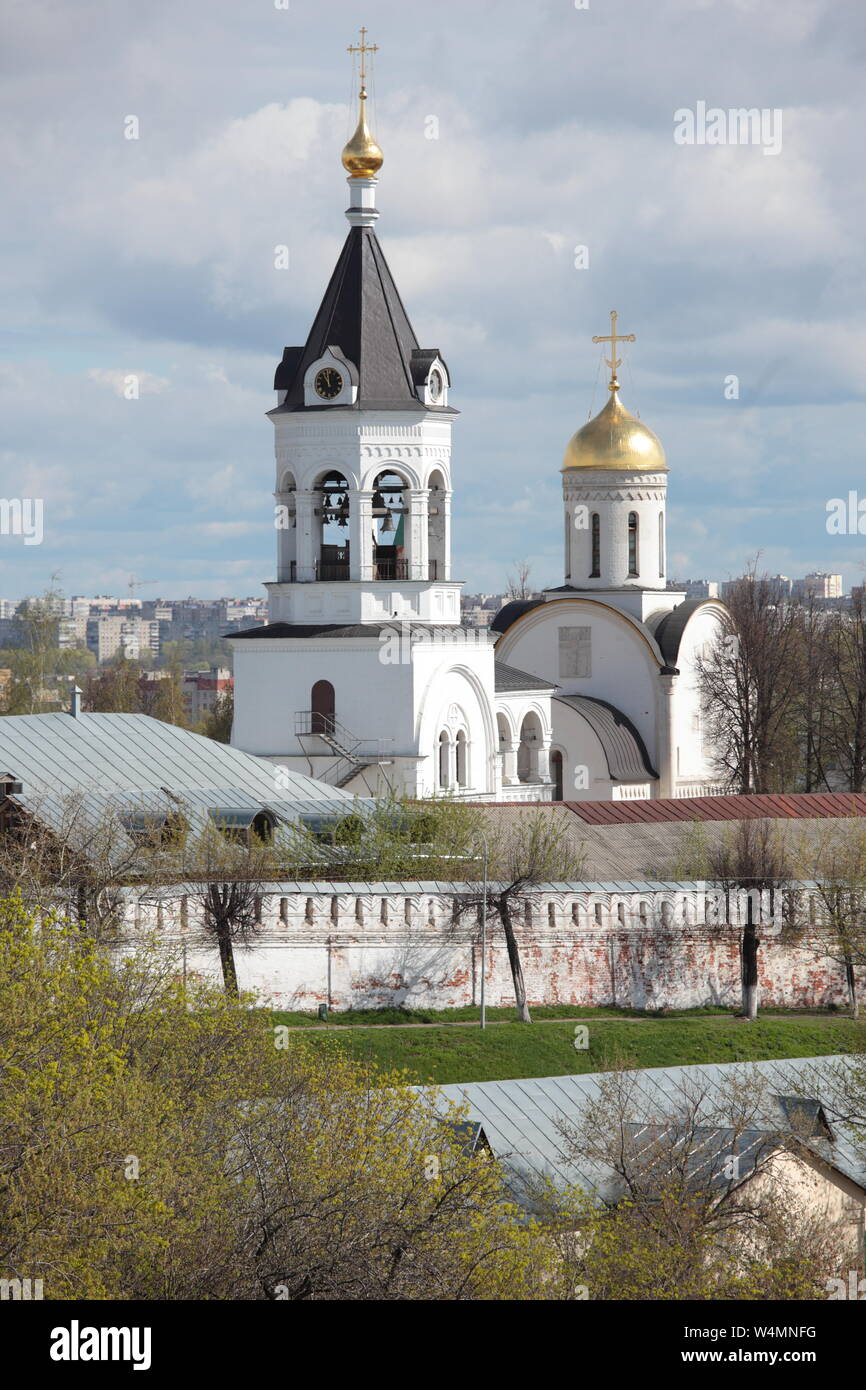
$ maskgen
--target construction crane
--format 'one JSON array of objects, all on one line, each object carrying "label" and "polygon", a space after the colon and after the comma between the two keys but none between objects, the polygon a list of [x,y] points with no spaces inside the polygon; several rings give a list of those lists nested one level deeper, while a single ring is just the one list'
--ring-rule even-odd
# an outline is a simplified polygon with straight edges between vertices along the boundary
[{"label": "construction crane", "polygon": [[134,600],[136,588],[157,583],[160,581],[144,581],[137,579],[134,574],[130,574],[128,584],[129,598]]}]

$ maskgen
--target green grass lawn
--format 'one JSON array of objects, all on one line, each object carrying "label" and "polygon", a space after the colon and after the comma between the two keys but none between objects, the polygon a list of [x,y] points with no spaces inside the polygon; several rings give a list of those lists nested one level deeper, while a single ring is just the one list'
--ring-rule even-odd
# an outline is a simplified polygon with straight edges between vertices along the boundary
[{"label": "green grass lawn", "polygon": [[[479,1022],[480,1011],[477,1006],[468,1005],[449,1009],[406,1009],[390,1007],[332,1012],[328,1015],[327,1024],[334,1027],[349,1027],[361,1025],[392,1026],[411,1024],[438,1024]],[[712,1016],[733,1017],[735,1011],[727,1006],[704,1006],[687,1009],[642,1010],[610,1006],[561,1005],[531,1006],[532,1018],[537,1020],[608,1018],[703,1018]],[[273,1022],[295,1027],[321,1027],[322,1023],[317,1014],[311,1012],[275,1011],[269,1016]],[[496,1022],[513,1022],[516,1016],[515,1006],[487,1007],[487,1019]],[[796,1015],[811,1014],[817,1017],[827,1017],[827,1010],[794,1010],[768,1009],[768,1015]]]},{"label": "green grass lawn", "polygon": [[[588,1018],[588,1050],[577,1051],[574,1046],[574,1023],[567,1021],[525,1025],[509,1022],[483,1031],[469,1024],[460,1027],[323,1029],[305,1034],[308,1043],[332,1047],[337,1043],[356,1057],[389,1068],[405,1069],[412,1081],[446,1083],[592,1072],[619,1061],[628,1066],[641,1067],[798,1057],[866,1049],[866,1025],[834,1015],[768,1016],[751,1023],[733,1017],[730,1013],[646,1018],[640,1021],[605,1017],[603,1011],[572,1010],[572,1016]],[[273,1022],[290,1023],[291,1015],[274,1015]],[[543,1018],[545,1011],[538,1009],[535,1017]]]}]

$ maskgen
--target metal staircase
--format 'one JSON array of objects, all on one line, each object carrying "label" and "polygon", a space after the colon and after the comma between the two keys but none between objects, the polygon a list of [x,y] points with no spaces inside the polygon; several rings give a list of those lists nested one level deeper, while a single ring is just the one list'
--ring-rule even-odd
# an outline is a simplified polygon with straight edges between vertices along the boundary
[{"label": "metal staircase", "polygon": [[359,738],[333,717],[316,711],[301,711],[295,713],[295,732],[307,758],[322,756],[321,750],[314,745],[324,744],[335,760],[321,774],[317,774],[318,778],[337,788],[343,788],[358,775],[371,767],[380,766],[391,761],[384,745],[392,740],[381,739],[367,740]]}]

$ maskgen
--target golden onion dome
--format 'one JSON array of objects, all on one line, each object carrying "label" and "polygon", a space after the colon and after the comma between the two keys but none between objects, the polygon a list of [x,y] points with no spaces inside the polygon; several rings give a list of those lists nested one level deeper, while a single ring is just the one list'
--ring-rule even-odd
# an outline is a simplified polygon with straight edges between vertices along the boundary
[{"label": "golden onion dome", "polygon": [[360,110],[358,124],[354,133],[342,151],[342,163],[351,178],[374,178],[383,163],[383,152],[372,136],[366,121],[366,106],[367,94],[363,85],[360,91]]},{"label": "golden onion dome", "polygon": [[663,448],[654,432],[623,407],[618,397],[618,382],[614,379],[610,387],[610,397],[601,411],[573,435],[566,447],[562,469],[589,468],[628,471],[668,471]]}]

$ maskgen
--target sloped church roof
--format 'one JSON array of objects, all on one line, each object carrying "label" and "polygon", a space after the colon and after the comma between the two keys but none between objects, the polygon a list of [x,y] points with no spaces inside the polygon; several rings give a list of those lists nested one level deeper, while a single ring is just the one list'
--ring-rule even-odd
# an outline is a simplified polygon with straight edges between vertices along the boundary
[{"label": "sloped church roof", "polygon": [[[381,247],[371,227],[352,226],[347,237],[304,347],[287,347],[275,375],[274,390],[288,392],[278,411],[304,410],[304,376],[309,366],[321,358],[329,348],[338,348],[358,369],[359,381],[355,404],[336,409],[423,409],[454,414],[453,407],[423,406],[416,392],[438,350],[420,348]],[[311,409],[336,408],[325,402]]]}]

